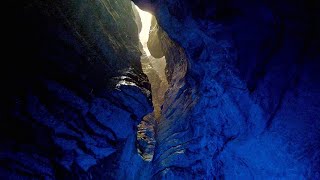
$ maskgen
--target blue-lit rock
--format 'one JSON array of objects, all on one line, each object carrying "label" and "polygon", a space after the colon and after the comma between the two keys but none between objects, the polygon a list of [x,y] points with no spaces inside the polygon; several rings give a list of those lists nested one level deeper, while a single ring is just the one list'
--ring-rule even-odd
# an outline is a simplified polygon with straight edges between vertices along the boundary
[{"label": "blue-lit rock", "polygon": [[266,179],[270,178],[303,179],[316,179],[320,177],[319,156],[320,119],[319,102],[320,98],[319,53],[319,22],[318,3],[308,3],[300,1],[281,2],[275,1],[262,2],[236,1],[186,1],[180,0],[150,1],[148,6],[144,6],[145,1],[136,0],[137,4],[153,11],[162,29],[157,32],[162,44],[158,49],[163,49],[167,60],[168,79],[171,85],[166,95],[162,118],[157,130],[157,143],[154,161],[154,174],[155,178],[174,179],[211,179],[215,178],[238,179]]},{"label": "blue-lit rock", "polygon": [[85,1],[81,0],[63,1],[31,1],[13,3],[12,31],[7,34],[13,37],[8,44],[14,54],[10,54],[10,60],[1,62],[1,77],[6,88],[2,89],[0,115],[1,120],[0,131],[0,179],[25,179],[29,178],[44,179],[110,179],[135,175],[141,167],[145,166],[135,147],[136,140],[137,126],[144,116],[152,112],[150,85],[146,76],[141,70],[138,30],[130,1],[123,0]]},{"label": "blue-lit rock", "polygon": [[[165,96],[159,123],[151,122],[152,131],[146,131],[149,144],[137,138],[137,127],[143,118],[152,118],[151,87],[141,68],[138,33],[141,28],[140,20],[135,16],[130,0],[116,0],[86,1],[82,0],[58,1],[49,0],[43,1],[27,0],[22,2],[12,1],[7,7],[13,8],[5,15],[3,39],[5,48],[0,65],[1,90],[0,115],[0,179],[320,179],[320,173],[320,51],[320,26],[319,3],[315,1],[254,1],[218,0],[132,0],[138,5],[154,14],[158,22],[149,42],[151,54],[158,57],[165,55],[167,61],[166,74],[170,86]],[[146,162],[139,156],[137,148],[144,147],[148,155],[153,154],[152,161]]]}]

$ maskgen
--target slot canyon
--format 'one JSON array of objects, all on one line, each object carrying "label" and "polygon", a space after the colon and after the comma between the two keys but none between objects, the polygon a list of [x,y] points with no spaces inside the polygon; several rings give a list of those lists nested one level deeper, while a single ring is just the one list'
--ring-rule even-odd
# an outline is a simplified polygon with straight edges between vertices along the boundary
[{"label": "slot canyon", "polygon": [[295,0],[243,1],[229,0],[29,0],[4,2],[8,12],[4,12],[3,33],[4,52],[1,63],[0,140],[0,179],[59,179],[133,179],[166,179],[170,180],[187,179],[320,179],[320,2]]}]

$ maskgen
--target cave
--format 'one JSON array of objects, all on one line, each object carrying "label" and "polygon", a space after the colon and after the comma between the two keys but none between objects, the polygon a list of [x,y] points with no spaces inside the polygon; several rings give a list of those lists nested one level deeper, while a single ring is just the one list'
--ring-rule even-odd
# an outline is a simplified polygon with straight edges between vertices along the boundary
[{"label": "cave", "polygon": [[27,0],[23,2],[14,1],[4,2],[9,12],[4,12],[3,37],[4,52],[1,63],[0,140],[0,179],[6,179],[300,179],[320,179],[320,3],[315,1],[254,1],[190,0],[73,0],[45,1]]},{"label": "cave", "polygon": [[[140,59],[143,72],[147,75],[149,81],[151,86],[151,91],[153,108],[153,112],[145,116],[139,124],[137,132],[137,149],[142,158],[147,161],[152,161],[153,158],[155,145],[156,141],[155,136],[156,124],[160,121],[161,117],[161,107],[164,102],[164,95],[168,88],[168,84],[166,74],[165,75],[166,60],[164,55],[161,51],[159,45],[155,47],[154,44],[154,38],[157,38],[157,32],[158,30],[156,21],[152,14],[142,10],[138,6],[134,5],[133,9],[135,13],[137,25],[139,30],[140,50],[142,54]],[[153,50],[152,53],[149,51],[149,47]],[[153,57],[156,56],[157,58]]]}]

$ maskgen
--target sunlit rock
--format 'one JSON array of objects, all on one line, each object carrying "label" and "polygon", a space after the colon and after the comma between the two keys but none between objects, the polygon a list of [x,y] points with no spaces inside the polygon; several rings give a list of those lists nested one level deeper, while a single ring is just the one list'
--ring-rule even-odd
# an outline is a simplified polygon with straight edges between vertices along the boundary
[{"label": "sunlit rock", "polygon": [[155,17],[153,17],[151,23],[150,32],[150,36],[147,43],[148,49],[149,49],[152,56],[156,58],[162,58],[164,55],[161,44],[159,35],[161,35],[161,33],[159,29],[159,26],[156,21]]}]

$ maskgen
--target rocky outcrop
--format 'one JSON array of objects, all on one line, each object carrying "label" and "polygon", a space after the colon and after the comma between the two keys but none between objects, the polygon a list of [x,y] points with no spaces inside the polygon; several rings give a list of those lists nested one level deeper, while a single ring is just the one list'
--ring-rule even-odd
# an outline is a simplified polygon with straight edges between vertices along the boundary
[{"label": "rocky outcrop", "polygon": [[[169,88],[165,95],[158,120],[152,112],[150,85],[142,70],[140,59],[142,46],[138,39],[140,23],[129,0],[109,0],[94,1],[75,0],[65,1],[42,0],[44,1],[28,0],[22,2],[10,1],[3,25],[5,50],[0,66],[1,89],[0,116],[0,179],[282,179],[320,179],[320,147],[320,111],[319,38],[320,26],[319,3],[315,1],[254,1],[218,0],[132,0],[139,6],[155,15],[149,46],[152,54],[158,57],[166,56],[166,72]],[[164,74],[159,74],[152,58],[148,58],[146,63],[154,68],[147,69],[154,75],[149,81],[160,81]],[[152,100],[164,98],[156,95]],[[153,87],[163,87],[160,83]]]},{"label": "rocky outcrop", "polygon": [[[142,122],[138,125],[138,129],[137,140],[138,151],[142,158],[146,161],[152,161],[154,156],[154,151],[156,143],[155,136],[155,131],[157,127],[157,124],[161,116],[161,107],[164,102],[164,97],[166,92],[168,88],[168,83],[167,78],[165,72],[166,65],[166,61],[165,57],[160,58],[156,58],[151,55],[148,56],[144,49],[148,50],[146,46],[140,49],[142,53],[141,59],[141,63],[143,71],[146,74],[151,85],[152,96],[152,100],[154,111],[143,118]],[[153,37],[149,37],[149,42],[142,42],[143,40],[141,38],[141,44],[146,44],[156,39]],[[152,25],[150,28],[153,29]]]},{"label": "rocky outcrop", "polygon": [[157,18],[159,24],[170,38],[160,39],[167,62],[169,87],[162,110],[162,118],[157,130],[157,142],[154,159],[154,178],[175,179],[202,179],[221,178],[232,179],[236,177],[246,179],[285,178],[319,178],[319,140],[320,134],[319,125],[320,121],[319,106],[320,90],[319,67],[319,15],[316,9],[320,7],[317,2],[288,1],[282,2],[274,1],[262,2],[240,1],[187,1],[179,0],[157,1],[135,0],[137,4],[152,11]]},{"label": "rocky outcrop", "polygon": [[10,49],[10,59],[1,62],[1,82],[5,85],[1,92],[0,115],[0,178],[5,179],[37,178],[56,179],[111,179],[129,177],[134,178],[138,173],[139,166],[143,166],[143,160],[139,157],[135,146],[137,126],[144,116],[152,111],[150,85],[141,68],[138,34],[138,30],[130,1],[120,0],[85,1],[81,0],[61,1],[30,1],[12,3],[15,8],[11,13],[15,13],[8,26],[13,30],[6,35],[12,37],[7,44]]},{"label": "rocky outcrop", "polygon": [[152,18],[150,30],[149,37],[147,45],[150,52],[153,57],[158,58],[162,58],[164,55],[161,44],[160,40],[161,38],[161,30],[159,30],[159,26],[157,22],[156,23],[156,18],[153,16]]},{"label": "rocky outcrop", "polygon": [[155,143],[156,145],[155,136],[155,130],[156,118],[154,117],[154,113],[149,113],[151,114],[146,115],[138,126],[137,139],[137,146],[138,152],[145,161],[152,161],[154,155]]},{"label": "rocky outcrop", "polygon": [[135,21],[137,25],[138,29],[138,33],[140,33],[142,29],[142,23],[141,18],[137,9],[134,3],[132,2],[131,1],[132,6],[133,14],[134,12]]},{"label": "rocky outcrop", "polygon": [[151,85],[152,96],[152,100],[154,108],[155,118],[159,119],[161,112],[161,107],[164,102],[164,96],[168,88],[168,84],[166,74],[165,76],[166,61],[165,57],[161,58],[158,59],[151,56],[141,56],[141,61],[144,73],[147,75]]}]

